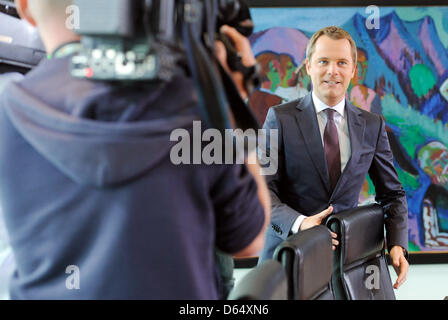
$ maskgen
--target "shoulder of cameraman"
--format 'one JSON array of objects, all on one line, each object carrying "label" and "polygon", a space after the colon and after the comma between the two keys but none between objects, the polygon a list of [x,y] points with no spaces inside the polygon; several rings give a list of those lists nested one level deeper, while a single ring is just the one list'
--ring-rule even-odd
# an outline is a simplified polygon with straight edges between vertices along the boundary
[{"label": "shoulder of cameraman", "polygon": [[[253,256],[257,255],[264,245],[264,234],[266,226],[270,219],[270,215],[269,196],[261,196],[267,189],[264,184],[259,181],[261,177],[254,173],[254,165],[250,164],[233,164],[231,165],[223,164],[204,169],[213,172],[213,182],[210,193],[214,208],[216,220],[216,244],[217,248],[226,253],[231,254],[236,257]],[[261,200],[268,199],[268,201]]]}]

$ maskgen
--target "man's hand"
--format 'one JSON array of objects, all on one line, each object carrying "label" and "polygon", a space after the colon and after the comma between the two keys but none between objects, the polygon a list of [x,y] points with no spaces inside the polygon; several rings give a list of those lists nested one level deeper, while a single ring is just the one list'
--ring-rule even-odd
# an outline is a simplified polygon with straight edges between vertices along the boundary
[{"label": "man's hand", "polygon": [[[309,229],[313,227],[321,224],[323,219],[330,215],[333,211],[333,207],[329,206],[327,209],[315,215],[305,218],[300,226],[299,230],[303,231],[304,230]],[[332,232],[331,233],[333,246],[332,247],[333,250],[336,250],[336,247],[339,243],[337,239],[337,234]]]},{"label": "man's hand", "polygon": [[394,285],[394,289],[398,289],[406,280],[409,267],[409,264],[404,255],[403,248],[400,246],[393,246],[390,251],[389,253],[392,261],[393,266],[398,277]]},{"label": "man's hand", "polygon": [[[236,50],[240,55],[242,64],[247,67],[250,67],[256,64],[256,60],[254,56],[248,39],[237,31],[236,29],[226,25],[225,25],[220,28],[220,32],[224,34],[230,38],[234,44]],[[242,73],[238,71],[231,71],[227,63],[227,53],[226,49],[224,45],[221,41],[215,41],[215,48],[217,57],[219,61],[223,67],[232,77],[235,83],[242,98],[245,99],[249,96],[244,86],[244,78]]]}]

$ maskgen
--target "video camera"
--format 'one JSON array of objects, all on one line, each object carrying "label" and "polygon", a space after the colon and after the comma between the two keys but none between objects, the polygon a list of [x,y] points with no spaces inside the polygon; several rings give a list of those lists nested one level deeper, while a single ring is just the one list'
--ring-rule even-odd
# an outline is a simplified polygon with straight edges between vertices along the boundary
[{"label": "video camera", "polygon": [[258,71],[257,67],[245,68],[231,41],[223,36],[219,36],[219,28],[225,24],[232,26],[247,37],[252,34],[253,26],[248,6],[241,0],[73,0],[73,10],[79,10],[79,21],[72,21],[76,32],[82,36],[81,50],[73,56],[71,70],[73,76],[95,80],[128,82],[137,81],[168,81],[179,73],[191,75],[195,82],[199,98],[201,112],[208,125],[223,132],[226,128],[257,129],[259,126],[252,112],[242,100],[231,78],[216,61],[214,50],[215,39],[221,39],[227,48],[228,64],[231,70],[243,72],[246,87],[250,90],[258,84]]},{"label": "video camera", "polygon": [[[122,0],[74,0],[73,5],[79,12],[79,23],[74,23],[76,32],[82,36],[82,50],[73,58],[72,73],[75,77],[84,77],[101,80],[168,80],[187,66],[187,56],[185,50],[185,31],[186,25],[190,25],[193,29],[194,36],[199,38],[210,49],[215,36],[218,32],[220,26],[227,24],[236,28],[241,33],[249,37],[252,32],[253,28],[248,7],[241,0],[134,0],[130,1]],[[229,40],[219,36],[227,46],[230,67],[237,70],[243,66],[238,64],[238,57]]]},{"label": "video camera", "polygon": [[[257,129],[258,124],[252,112],[242,100],[231,78],[216,61],[214,50],[214,40],[221,39],[227,48],[228,64],[233,71],[241,71],[244,75],[246,87],[250,89],[257,85],[258,77],[257,69],[244,67],[230,39],[218,34],[219,28],[225,24],[232,26],[247,37],[251,35],[253,27],[248,6],[241,0],[73,0],[73,4],[67,10],[67,14],[72,13],[65,24],[83,37],[71,59],[71,74],[75,77],[101,81],[110,81],[128,84],[137,81],[168,81],[178,74],[186,74],[194,79],[198,93],[201,113],[210,127],[223,131],[228,128]],[[23,68],[24,73],[36,65],[46,54],[36,30],[19,19],[12,1],[0,0],[0,64],[13,65],[14,69]]]}]

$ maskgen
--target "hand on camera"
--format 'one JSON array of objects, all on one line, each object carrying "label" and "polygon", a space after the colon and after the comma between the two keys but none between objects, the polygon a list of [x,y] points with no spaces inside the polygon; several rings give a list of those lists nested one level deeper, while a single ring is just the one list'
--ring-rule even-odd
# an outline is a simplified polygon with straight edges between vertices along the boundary
[{"label": "hand on camera", "polygon": [[[240,55],[242,64],[247,67],[251,67],[257,63],[252,51],[249,40],[244,36],[238,32],[235,28],[225,25],[220,28],[220,32],[230,38],[234,44],[236,50]],[[240,94],[243,99],[248,99],[248,93],[244,85],[244,77],[242,73],[238,71],[232,71],[229,67],[227,61],[227,53],[226,49],[224,45],[221,41],[215,41],[215,48],[217,57],[219,61],[223,67],[232,77],[237,87]]]}]

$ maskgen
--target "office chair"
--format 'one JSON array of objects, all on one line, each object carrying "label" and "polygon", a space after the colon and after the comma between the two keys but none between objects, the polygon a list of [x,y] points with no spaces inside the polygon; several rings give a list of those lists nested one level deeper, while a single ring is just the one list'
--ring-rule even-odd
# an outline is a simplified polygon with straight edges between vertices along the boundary
[{"label": "office chair", "polygon": [[251,270],[238,282],[229,294],[228,300],[287,300],[287,281],[285,272],[280,263],[274,260],[267,260],[262,263]]},{"label": "office chair", "polygon": [[327,221],[327,225],[333,232],[337,233],[340,243],[334,255],[334,271],[332,281],[332,285],[336,299],[361,300],[395,300],[395,296],[385,255],[384,244],[384,214],[381,206],[377,204],[359,207],[343,211],[329,217]]},{"label": "office chair", "polygon": [[288,282],[288,299],[293,300],[333,300],[334,298],[331,286],[331,281],[333,259],[332,252],[332,241],[330,232],[326,226],[317,226],[303,231],[289,237],[277,247],[274,253],[274,259],[281,262],[286,271]]}]

